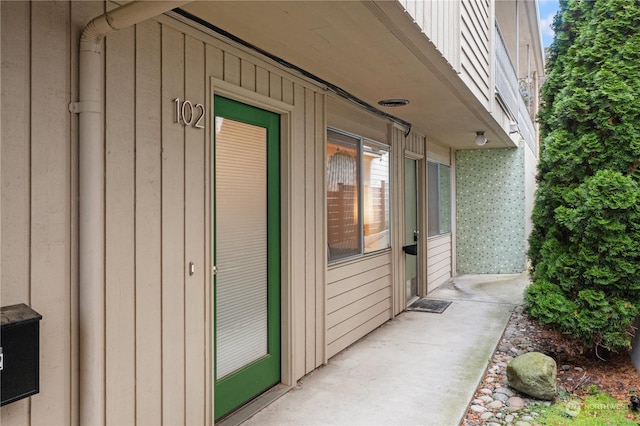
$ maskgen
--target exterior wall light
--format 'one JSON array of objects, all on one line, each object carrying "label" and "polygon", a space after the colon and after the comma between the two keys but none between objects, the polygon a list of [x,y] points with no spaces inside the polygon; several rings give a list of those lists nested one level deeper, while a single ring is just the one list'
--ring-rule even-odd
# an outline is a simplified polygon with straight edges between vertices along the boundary
[{"label": "exterior wall light", "polygon": [[484,131],[477,131],[476,133],[475,140],[474,140],[476,145],[478,146],[482,146],[486,144],[487,143],[487,139],[484,134]]}]

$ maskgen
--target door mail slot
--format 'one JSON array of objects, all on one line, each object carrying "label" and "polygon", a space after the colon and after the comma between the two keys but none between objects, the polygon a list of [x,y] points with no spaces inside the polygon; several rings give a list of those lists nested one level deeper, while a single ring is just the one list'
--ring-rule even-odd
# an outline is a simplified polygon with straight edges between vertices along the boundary
[{"label": "door mail slot", "polygon": [[1,398],[0,407],[38,393],[39,389],[39,322],[43,317],[25,304],[18,304],[0,308],[0,392]]}]

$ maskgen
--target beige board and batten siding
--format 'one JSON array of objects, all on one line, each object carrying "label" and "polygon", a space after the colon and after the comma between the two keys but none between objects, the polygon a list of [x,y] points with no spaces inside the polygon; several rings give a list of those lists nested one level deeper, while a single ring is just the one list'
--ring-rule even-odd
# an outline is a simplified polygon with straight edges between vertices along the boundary
[{"label": "beige board and batten siding", "polygon": [[461,35],[460,31],[461,25],[460,1],[442,0],[419,1],[411,0],[398,0],[398,1],[415,22],[440,52],[447,61],[456,71],[460,70],[460,62],[461,56],[460,43]]},{"label": "beige board and batten siding", "polygon": [[[453,271],[453,234],[455,231],[455,197],[451,197],[451,201],[453,205],[451,209],[452,215],[452,232],[428,238],[427,245],[427,281],[428,291],[431,291],[446,282],[452,277]],[[455,193],[454,187],[455,177],[455,166],[452,162],[451,150],[434,143],[428,143],[427,150],[427,154],[428,160],[449,166],[451,169],[452,193]],[[426,185],[432,185],[428,181]]]},{"label": "beige board and batten siding", "polygon": [[[212,422],[212,377],[211,208],[211,131],[179,126],[174,120],[175,97],[211,107],[212,79],[225,84],[227,95],[236,89],[244,98],[260,100],[263,105],[284,105],[288,109],[282,159],[283,189],[283,241],[285,262],[283,302],[291,307],[283,316],[283,340],[286,344],[284,380],[291,383],[325,362],[324,283],[326,260],[324,247],[323,182],[324,95],[314,86],[200,30],[164,16],[112,34],[105,39],[105,96],[104,115],[105,157],[105,283],[106,311],[104,384],[106,424],[204,424]],[[1,2],[2,94],[2,188],[1,291],[2,305],[26,303],[44,316],[41,322],[40,394],[0,408],[1,424],[77,424],[78,403],[77,326],[77,117],[69,112],[69,104],[77,99],[77,44],[85,23],[114,5],[104,2]],[[190,261],[196,265],[193,276],[187,272]]]},{"label": "beige board and batten siding", "polygon": [[13,2],[1,1],[0,6],[0,49],[2,53],[1,86],[1,180],[0,299],[2,306],[25,303],[44,316],[40,324],[40,362],[39,395],[0,407],[0,425],[77,424],[78,373],[77,352],[77,178],[77,119],[68,109],[70,102],[77,100],[77,85],[74,80],[77,67],[77,41],[84,24],[104,10],[104,3],[68,2]]},{"label": "beige board and batten siding", "polygon": [[[137,55],[134,65],[122,68],[113,77],[132,81],[136,90],[136,103],[145,107],[130,117],[136,129],[133,144],[143,143],[148,155],[130,155],[131,149],[113,137],[113,149],[107,148],[107,195],[112,191],[117,194],[129,185],[134,195],[121,201],[107,197],[107,217],[123,215],[122,210],[131,209],[131,214],[113,220],[114,225],[134,219],[134,227],[143,226],[128,243],[145,262],[136,261],[136,270],[148,269],[154,280],[141,273],[128,283],[135,288],[137,305],[124,312],[110,312],[111,308],[129,297],[107,279],[107,295],[114,299],[107,306],[107,347],[115,335],[108,331],[114,324],[109,316],[124,315],[130,321],[129,330],[137,336],[118,348],[120,355],[107,368],[107,413],[114,413],[111,423],[152,422],[199,424],[209,422],[211,414],[211,337],[213,323],[211,302],[211,208],[211,159],[210,131],[177,125],[174,118],[175,98],[203,104],[210,111],[212,93],[220,93],[268,108],[270,104],[289,112],[290,120],[285,121],[283,155],[283,245],[288,251],[283,270],[283,297],[290,309],[284,308],[283,337],[288,346],[284,351],[286,382],[295,381],[324,362],[324,337],[323,250],[319,250],[316,236],[323,228],[321,177],[317,178],[318,134],[324,127],[323,96],[316,93],[315,88],[238,48],[222,42],[212,35],[166,17],[138,25],[130,34],[111,35],[105,43],[117,43],[107,61],[108,66],[120,58]],[[149,386],[136,400],[120,398],[115,394],[128,385],[109,372],[128,362],[137,382]],[[134,168],[124,183],[121,172],[112,186],[109,179],[111,166],[116,171],[123,163]],[[118,279],[119,265],[111,262],[107,251],[107,278],[111,272]],[[123,124],[106,114],[107,127]],[[117,110],[120,102],[115,97],[107,106]],[[189,263],[195,264],[195,274],[189,275]],[[107,225],[107,248],[110,244],[111,234]],[[107,93],[111,89],[107,71]],[[111,141],[107,129],[107,147]],[[113,262],[119,261],[114,252]]]},{"label": "beige board and batten siding", "polygon": [[[418,227],[422,236],[426,235],[426,189],[424,185],[427,167],[426,158],[426,140],[425,136],[413,130],[406,136],[406,129],[397,125],[389,125],[389,131],[391,136],[393,169],[392,186],[392,203],[394,207],[392,212],[393,258],[393,278],[394,286],[393,291],[394,297],[393,302],[394,316],[406,310],[406,288],[405,259],[406,255],[401,248],[406,244],[404,240],[405,236],[405,156],[418,161],[418,208],[421,213],[418,218]],[[427,269],[426,256],[419,256],[417,261],[419,282],[418,289],[418,295],[426,295],[426,282],[423,278]],[[418,240],[418,253],[425,253],[427,249],[427,240],[423,237]]]},{"label": "beige board and batten siding", "polygon": [[[379,253],[368,254],[359,258],[342,262],[328,266],[326,278],[326,346],[327,358],[336,354],[392,318],[392,251],[386,250]],[[352,105],[341,99],[331,96],[327,98],[327,120],[328,126],[382,143],[388,143],[388,126],[387,121]],[[326,175],[324,169],[322,176]]]}]

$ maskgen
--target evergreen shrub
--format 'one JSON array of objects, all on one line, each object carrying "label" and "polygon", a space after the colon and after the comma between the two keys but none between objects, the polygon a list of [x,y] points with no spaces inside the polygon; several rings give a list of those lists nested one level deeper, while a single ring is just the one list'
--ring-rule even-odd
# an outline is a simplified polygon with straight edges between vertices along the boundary
[{"label": "evergreen shrub", "polygon": [[534,226],[529,242],[529,256],[532,267],[532,283],[525,293],[526,308],[529,314],[590,346],[603,347],[614,352],[628,348],[634,332],[631,325],[640,313],[640,136],[640,4],[623,0],[562,0],[554,25],[557,34],[548,59],[548,78],[542,89],[543,107],[539,117],[542,139],[536,198],[532,217]]}]

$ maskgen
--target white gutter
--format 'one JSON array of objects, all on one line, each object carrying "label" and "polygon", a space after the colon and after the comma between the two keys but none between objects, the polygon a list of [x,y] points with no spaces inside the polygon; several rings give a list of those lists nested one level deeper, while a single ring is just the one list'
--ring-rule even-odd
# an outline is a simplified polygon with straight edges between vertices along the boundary
[{"label": "white gutter", "polygon": [[134,1],[93,19],[81,34],[79,54],[79,102],[70,105],[70,111],[79,114],[79,396],[79,424],[84,425],[100,425],[105,423],[105,327],[104,212],[104,177],[103,103],[103,38],[110,33],[139,23],[187,3],[189,1]]}]

